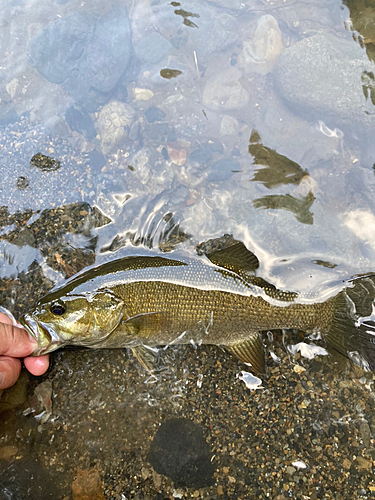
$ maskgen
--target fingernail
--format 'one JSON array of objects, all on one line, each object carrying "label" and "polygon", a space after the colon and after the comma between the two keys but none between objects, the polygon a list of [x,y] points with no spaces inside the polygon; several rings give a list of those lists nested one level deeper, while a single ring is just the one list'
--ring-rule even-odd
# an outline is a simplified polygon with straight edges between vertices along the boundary
[{"label": "fingernail", "polygon": [[0,374],[0,390],[4,384],[5,380],[5,376],[1,371]]}]

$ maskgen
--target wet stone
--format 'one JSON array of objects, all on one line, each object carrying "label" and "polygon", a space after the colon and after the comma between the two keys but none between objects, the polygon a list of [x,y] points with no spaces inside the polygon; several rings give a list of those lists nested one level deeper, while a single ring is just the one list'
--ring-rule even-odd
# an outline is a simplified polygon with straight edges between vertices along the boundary
[{"label": "wet stone", "polygon": [[37,153],[32,157],[30,161],[30,165],[38,168],[43,171],[54,171],[58,170],[61,166],[60,161],[57,160],[52,157],[45,155],[41,153]]},{"label": "wet stone", "polygon": [[150,447],[150,451],[148,455],[148,460],[157,473],[166,475],[172,478],[176,487],[181,487],[185,486],[197,488],[205,487],[213,484],[213,480],[212,476],[215,469],[215,465],[211,461],[212,454],[207,443],[204,438],[201,427],[190,420],[182,418],[173,418],[165,422],[158,430]]},{"label": "wet stone", "polygon": [[101,147],[103,154],[107,154],[122,146],[126,138],[128,137],[129,129],[133,121],[135,113],[132,107],[119,101],[112,100],[101,109],[96,124],[97,130],[100,135]]},{"label": "wet stone", "polygon": [[213,110],[225,110],[236,109],[246,105],[249,99],[249,94],[241,84],[239,80],[242,76],[241,71],[236,68],[231,68],[210,78],[205,85],[202,98],[204,105]]},{"label": "wet stone", "polygon": [[72,494],[73,500],[104,500],[103,487],[100,475],[100,471],[96,468],[85,470],[78,468],[76,477],[72,485]]},{"label": "wet stone", "polygon": [[164,139],[167,133],[168,128],[168,124],[166,123],[152,123],[154,124],[149,124],[145,126],[144,131],[144,133],[149,140],[157,141],[158,142],[162,142]]},{"label": "wet stone", "polygon": [[245,40],[243,44],[243,50],[238,58],[239,66],[250,70],[254,70],[264,74],[270,72],[274,64],[282,49],[282,35],[277,20],[272,16],[268,14],[258,19],[257,26],[254,34],[249,40]]},{"label": "wet stone", "polygon": [[361,121],[374,125],[373,112],[373,103],[364,94],[366,89],[360,87],[361,77],[369,70],[370,64],[361,48],[353,43],[329,34],[322,33],[306,38],[299,42],[292,45],[280,55],[274,69],[274,73],[283,96],[296,111],[304,113],[321,120],[328,116],[350,121],[351,123]]},{"label": "wet stone", "polygon": [[27,188],[29,185],[29,180],[25,177],[21,176],[17,179],[16,183],[17,187],[19,190],[23,190]]},{"label": "wet stone", "polygon": [[109,100],[111,93],[128,68],[132,50],[130,22],[125,8],[119,6],[111,9],[104,15],[97,19],[91,14],[80,12],[57,19],[40,32],[32,41],[30,45],[30,50],[33,63],[40,73],[53,83],[62,84],[74,100],[87,111],[94,111]]},{"label": "wet stone", "polygon": [[[60,493],[59,488],[48,474],[44,470],[40,462],[27,458],[23,460],[17,460],[9,464],[4,461],[4,466],[0,466],[0,498],[8,500],[29,500],[33,499],[50,500],[55,500],[60,497]],[[32,476],[33,480],[29,480]]]},{"label": "wet stone", "polygon": [[155,64],[161,60],[169,51],[172,47],[172,44],[161,35],[157,32],[153,32],[149,36],[142,38],[134,48],[135,53],[142,63],[150,63]]},{"label": "wet stone", "polygon": [[65,114],[65,118],[67,123],[72,130],[84,134],[90,141],[96,137],[96,130],[94,125],[88,113],[83,111],[83,113],[74,107],[70,107]]},{"label": "wet stone", "polygon": [[160,109],[156,107],[152,106],[145,111],[145,115],[148,122],[151,123],[164,120],[166,116],[165,112]]}]

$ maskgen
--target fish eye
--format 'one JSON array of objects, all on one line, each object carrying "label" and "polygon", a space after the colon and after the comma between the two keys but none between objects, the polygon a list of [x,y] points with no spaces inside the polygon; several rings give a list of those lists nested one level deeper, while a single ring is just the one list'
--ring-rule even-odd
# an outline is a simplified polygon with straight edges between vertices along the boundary
[{"label": "fish eye", "polygon": [[50,309],[51,313],[55,315],[60,316],[64,314],[66,310],[64,306],[60,304],[53,304]]}]

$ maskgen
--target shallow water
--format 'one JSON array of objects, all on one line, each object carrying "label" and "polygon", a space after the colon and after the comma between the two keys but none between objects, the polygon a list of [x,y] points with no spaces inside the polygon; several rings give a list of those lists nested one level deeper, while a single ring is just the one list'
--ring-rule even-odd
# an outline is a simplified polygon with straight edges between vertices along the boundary
[{"label": "shallow water", "polygon": [[[370,21],[375,15],[375,3],[350,1],[251,1],[171,2],[143,0],[132,2],[15,2],[1,6],[0,148],[1,152],[0,221],[0,304],[18,317],[53,286],[87,266],[125,255],[181,251],[197,259],[196,244],[228,234],[246,245],[260,260],[259,275],[282,289],[328,297],[352,276],[374,272],[375,252],[374,39]],[[278,332],[267,338],[268,371],[260,383],[243,365],[217,347],[170,347],[162,351],[157,373],[151,378],[127,351],[64,350],[53,355],[49,374],[39,379],[24,374],[15,389],[2,394],[0,435],[0,498],[59,498],[79,500],[89,491],[93,498],[122,499],[211,498],[336,498],[370,498],[373,494],[374,420],[373,375],[319,349],[305,347],[310,342],[297,332]]]}]

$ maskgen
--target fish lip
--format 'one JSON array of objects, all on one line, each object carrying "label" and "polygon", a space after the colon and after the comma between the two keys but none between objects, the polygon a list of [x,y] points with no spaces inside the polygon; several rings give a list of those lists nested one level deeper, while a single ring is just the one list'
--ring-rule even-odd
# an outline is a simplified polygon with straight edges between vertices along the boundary
[{"label": "fish lip", "polygon": [[35,320],[33,316],[26,314],[21,318],[20,322],[24,327],[27,331],[30,336],[37,342],[38,348],[31,353],[30,356],[38,356],[46,354],[55,350],[62,346],[64,343],[60,341],[56,332],[46,327],[46,325]]}]

